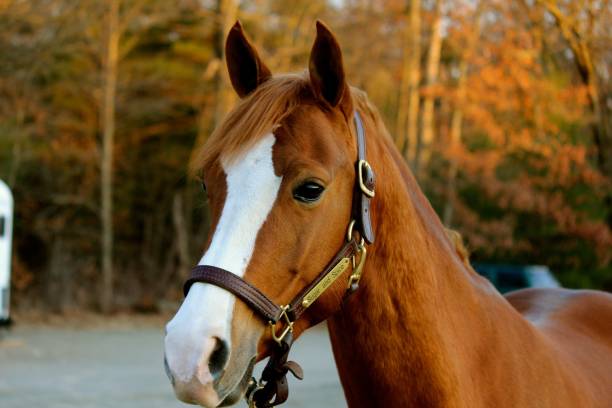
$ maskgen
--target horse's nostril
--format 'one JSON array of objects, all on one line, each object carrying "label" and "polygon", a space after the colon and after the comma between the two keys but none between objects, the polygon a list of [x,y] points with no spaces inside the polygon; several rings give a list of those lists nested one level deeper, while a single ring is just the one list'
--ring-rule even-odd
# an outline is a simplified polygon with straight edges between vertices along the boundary
[{"label": "horse's nostril", "polygon": [[209,369],[212,376],[215,380],[218,378],[223,371],[227,362],[229,355],[229,348],[227,342],[215,337],[215,347],[209,359]]}]

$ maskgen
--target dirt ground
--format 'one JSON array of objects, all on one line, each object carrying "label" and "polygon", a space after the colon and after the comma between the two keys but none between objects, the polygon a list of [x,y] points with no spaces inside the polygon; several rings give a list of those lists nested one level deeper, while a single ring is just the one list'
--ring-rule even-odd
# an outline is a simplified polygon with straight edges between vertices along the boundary
[{"label": "dirt ground", "polygon": [[[67,321],[60,319],[44,322],[33,319],[14,325],[11,330],[0,333],[0,407],[5,408],[43,407],[48,408],[153,408],[188,407],[176,400],[163,370],[163,326],[165,319],[160,317],[138,318],[122,316],[111,319],[90,317]],[[318,327],[305,334],[296,344],[291,357],[301,364],[305,372],[305,379],[301,382],[291,378],[289,402],[282,406],[287,408],[320,407],[340,408],[346,406],[335,368],[325,327]],[[237,406],[246,406],[242,401]]]}]

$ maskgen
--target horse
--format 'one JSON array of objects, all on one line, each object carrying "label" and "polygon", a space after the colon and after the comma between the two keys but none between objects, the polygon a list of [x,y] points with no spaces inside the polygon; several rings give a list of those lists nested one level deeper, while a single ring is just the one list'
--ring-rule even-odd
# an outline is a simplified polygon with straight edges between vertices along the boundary
[{"label": "horse", "polygon": [[[165,367],[178,399],[206,407],[228,406],[262,388],[250,380],[254,365],[317,323],[327,320],[334,357],[349,407],[610,407],[612,403],[612,295],[592,290],[526,289],[503,296],[485,279],[472,270],[461,249],[451,239],[396,148],[377,111],[364,92],[347,84],[340,45],[331,30],[318,21],[307,72],[273,76],[237,21],[226,38],[226,60],[232,85],[241,99],[210,137],[191,165],[206,185],[212,222],[210,235],[199,267],[214,271],[186,286],[187,295],[175,316],[166,324]],[[295,320],[286,309],[296,297],[307,306]],[[348,242],[351,253],[336,264],[329,263]],[[355,162],[367,146],[367,167]],[[258,405],[249,399],[252,406],[272,406],[271,393]],[[269,319],[261,310],[265,301],[273,305]],[[367,225],[355,216],[356,201],[360,218],[367,206]],[[301,373],[284,359],[284,372]]]}]

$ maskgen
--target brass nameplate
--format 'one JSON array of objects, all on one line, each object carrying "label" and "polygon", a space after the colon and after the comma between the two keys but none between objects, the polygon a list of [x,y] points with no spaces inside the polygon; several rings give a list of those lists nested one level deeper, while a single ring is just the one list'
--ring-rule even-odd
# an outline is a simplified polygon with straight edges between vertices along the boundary
[{"label": "brass nameplate", "polygon": [[313,288],[305,295],[302,304],[302,306],[306,308],[313,304],[316,299],[330,286],[331,286],[336,279],[349,267],[350,263],[350,258],[342,258],[326,276]]}]

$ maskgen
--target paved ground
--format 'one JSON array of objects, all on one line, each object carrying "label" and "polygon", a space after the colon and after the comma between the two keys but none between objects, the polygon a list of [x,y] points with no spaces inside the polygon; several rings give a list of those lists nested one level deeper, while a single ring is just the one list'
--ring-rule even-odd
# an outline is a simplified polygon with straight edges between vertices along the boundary
[{"label": "paved ground", "polygon": [[[168,381],[165,376],[162,364],[163,331],[160,325],[150,325],[143,327],[97,328],[74,328],[27,326],[17,326],[0,338],[0,407],[5,408],[27,408],[31,407],[58,408],[162,408],[189,407],[175,399]],[[346,407],[335,368],[327,334],[324,328],[316,328],[299,339],[292,352],[292,357],[303,366],[306,378],[302,383],[292,378],[290,386],[291,393],[289,401],[285,406],[290,408],[313,407],[326,407],[335,408]],[[238,407],[247,406],[239,402]]]}]

